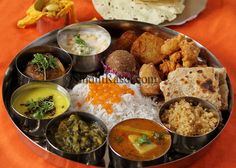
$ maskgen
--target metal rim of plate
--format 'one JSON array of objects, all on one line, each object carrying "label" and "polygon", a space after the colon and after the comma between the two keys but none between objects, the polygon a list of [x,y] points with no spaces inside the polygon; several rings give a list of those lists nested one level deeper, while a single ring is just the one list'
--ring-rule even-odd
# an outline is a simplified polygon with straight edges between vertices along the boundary
[{"label": "metal rim of plate", "polygon": [[[12,114],[10,107],[10,96],[17,87],[17,81],[15,63],[15,59],[13,59],[6,72],[4,78],[2,90],[2,95],[5,107],[11,120],[18,131],[19,134],[26,144],[36,153],[43,158],[47,160],[53,164],[60,167],[69,167],[82,166],[86,167],[87,166],[64,158],[48,151],[45,146],[45,142],[40,140],[34,139],[22,132],[19,124],[16,119]],[[81,24],[93,23],[101,26],[108,30],[113,38],[117,38],[126,30],[135,30],[138,32],[148,31],[150,32],[157,33],[161,36],[166,38],[180,34],[173,30],[148,23],[132,21],[116,20],[104,20],[102,21],[82,22]],[[176,158],[172,160],[168,160],[168,162],[157,165],[154,167],[179,167],[186,166],[199,159],[203,155],[205,154],[207,150],[218,136],[220,135],[231,117],[233,104],[234,101],[233,96],[233,91],[230,80],[227,75],[227,81],[229,89],[229,93],[228,98],[229,107],[227,111],[222,112],[223,122],[222,128],[209,143],[199,150],[189,155],[185,155],[179,156],[176,152]],[[30,47],[42,45],[46,44],[51,45],[56,45],[56,38],[58,29],[37,39],[24,48],[20,53],[26,49]],[[214,55],[199,43],[195,41],[198,46],[201,50],[200,57],[212,66],[215,67],[222,67],[221,63],[217,59]]]},{"label": "metal rim of plate", "polygon": [[[197,0],[199,1],[193,0],[185,0],[185,7],[184,11],[180,14],[177,14],[177,16],[174,20],[170,21],[166,21],[160,24],[160,26],[173,26],[182,25],[189,21],[190,21],[196,18],[206,7],[208,1],[206,0]],[[101,13],[96,9],[96,5],[94,5],[94,6],[98,13]],[[105,20],[106,18],[106,16],[103,16],[100,14]]]}]

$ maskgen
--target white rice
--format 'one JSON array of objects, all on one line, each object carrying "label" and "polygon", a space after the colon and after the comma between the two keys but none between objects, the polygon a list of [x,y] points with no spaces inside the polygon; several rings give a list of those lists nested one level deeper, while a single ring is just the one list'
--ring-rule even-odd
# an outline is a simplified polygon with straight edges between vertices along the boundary
[{"label": "white rice", "polygon": [[[86,98],[88,93],[89,93],[89,88],[87,84],[83,82],[84,83],[79,83],[76,85],[74,87],[70,92],[71,98],[71,106],[70,110],[76,111],[75,110],[86,112],[93,114],[99,118],[106,124],[109,129],[114,125],[123,120],[133,118],[144,118],[153,120],[157,120],[158,117],[157,108],[155,104],[151,99],[152,98],[145,97],[141,94],[140,89],[138,84],[124,83],[126,84],[118,84],[121,85],[126,85],[134,91],[136,93],[133,95],[129,94],[125,94],[121,96],[122,101],[121,102],[117,104],[113,104],[113,110],[112,114],[108,114],[104,108],[100,105],[93,105],[90,100],[90,102],[86,102]],[[83,102],[82,106],[78,108],[77,102]],[[112,79],[116,76],[113,75],[109,75],[109,78]],[[101,76],[100,79],[104,77],[105,76]],[[91,79],[91,77],[88,78]]]}]

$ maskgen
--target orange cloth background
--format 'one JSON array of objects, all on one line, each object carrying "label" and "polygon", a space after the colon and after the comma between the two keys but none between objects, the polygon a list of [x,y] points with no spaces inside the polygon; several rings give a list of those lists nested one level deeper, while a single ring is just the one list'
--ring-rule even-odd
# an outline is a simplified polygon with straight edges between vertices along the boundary
[{"label": "orange cloth background", "polygon": [[[189,36],[201,43],[211,51],[220,61],[226,67],[235,91],[236,91],[236,50],[236,0],[209,0],[206,10],[202,13],[196,19],[181,26],[170,27]],[[0,0],[0,25],[0,80],[3,81],[4,73],[12,60],[19,51],[33,40],[39,37],[41,35],[36,31],[35,27],[24,29],[19,29],[15,26],[18,19],[24,16],[25,11],[34,0]],[[0,168],[56,168],[52,165],[32,152],[25,144],[18,135],[16,130],[10,120],[5,109],[2,100],[0,106]],[[235,168],[236,166],[236,112],[234,107],[232,118],[224,131],[211,147],[205,156],[204,156],[190,166],[190,168]],[[81,21],[90,19],[98,15],[94,9],[90,0],[75,0],[76,3],[78,16]]]}]

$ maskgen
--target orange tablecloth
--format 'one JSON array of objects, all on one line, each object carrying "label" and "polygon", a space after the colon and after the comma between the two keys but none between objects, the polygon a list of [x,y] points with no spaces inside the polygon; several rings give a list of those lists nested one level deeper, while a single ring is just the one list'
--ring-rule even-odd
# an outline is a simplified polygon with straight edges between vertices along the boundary
[{"label": "orange tablecloth", "polygon": [[[235,91],[236,85],[236,53],[235,49],[236,43],[236,0],[209,0],[206,10],[196,19],[182,26],[170,27],[176,30],[188,35],[198,41],[210,50],[222,63],[226,67]],[[33,27],[26,29],[17,29],[16,24],[17,20],[23,16],[25,11],[34,0],[0,0],[0,9],[1,13],[0,18],[0,68],[0,80],[3,80],[4,73],[9,64],[19,51],[33,40],[41,35]],[[0,109],[0,168],[55,168],[55,167],[44,160],[31,151],[20,138],[17,133],[7,114],[2,101],[1,100]],[[205,156],[204,156],[190,166],[190,168],[207,168],[211,167],[218,168],[236,168],[236,128],[236,112],[234,107],[234,112],[230,121],[223,133],[211,147]],[[75,0],[78,11],[79,20],[86,20],[98,15],[94,9],[90,0]]]}]

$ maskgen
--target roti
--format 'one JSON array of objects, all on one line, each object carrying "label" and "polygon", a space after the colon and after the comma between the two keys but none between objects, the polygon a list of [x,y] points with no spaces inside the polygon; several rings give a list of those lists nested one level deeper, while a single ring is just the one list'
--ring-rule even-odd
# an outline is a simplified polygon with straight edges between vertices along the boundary
[{"label": "roti", "polygon": [[160,83],[160,88],[165,98],[165,101],[175,98],[185,96],[191,96],[200,98],[210,102],[214,105],[221,110],[226,110],[228,107],[228,94],[229,92],[226,80],[226,71],[224,68],[202,67],[196,67],[192,68],[178,68],[174,71],[169,73],[167,80]]},{"label": "roti", "polygon": [[167,0],[169,1],[158,0],[154,1],[154,0],[104,0],[93,0],[93,3],[96,9],[101,15],[104,19],[110,19],[133,20],[151,23],[154,24],[158,24],[162,23],[167,20],[167,21],[171,21],[175,19],[177,15],[182,13],[185,7],[184,2],[184,0]]}]

